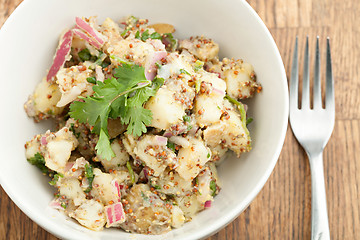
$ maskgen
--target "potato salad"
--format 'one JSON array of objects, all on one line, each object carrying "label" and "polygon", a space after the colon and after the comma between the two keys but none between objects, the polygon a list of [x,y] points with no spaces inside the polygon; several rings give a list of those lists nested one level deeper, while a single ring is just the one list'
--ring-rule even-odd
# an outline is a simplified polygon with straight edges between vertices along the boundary
[{"label": "potato salad", "polygon": [[163,234],[188,222],[200,211],[211,207],[214,197],[221,191],[221,181],[218,177],[216,166],[222,161],[229,150],[238,156],[251,150],[251,140],[247,125],[253,120],[246,116],[247,106],[240,101],[249,98],[261,90],[252,65],[240,59],[218,58],[219,44],[204,36],[196,36],[181,40],[174,37],[175,27],[169,24],[149,24],[148,20],[131,16],[119,22],[106,18],[102,24],[97,23],[96,17],[82,18],[77,16],[72,27],[62,33],[50,67],[45,77],[38,84],[24,105],[27,115],[37,122],[52,118],[56,126],[55,131],[50,130],[35,136],[25,144],[25,154],[28,162],[36,166],[46,175],[50,177],[49,182],[56,190],[50,206],[63,212],[86,228],[97,231],[112,227],[123,229],[128,232],[146,234]]}]

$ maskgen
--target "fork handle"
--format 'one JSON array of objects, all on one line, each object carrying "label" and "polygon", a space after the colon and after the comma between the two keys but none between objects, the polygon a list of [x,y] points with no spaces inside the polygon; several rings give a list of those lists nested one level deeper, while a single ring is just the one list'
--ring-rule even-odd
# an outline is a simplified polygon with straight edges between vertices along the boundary
[{"label": "fork handle", "polygon": [[323,156],[321,152],[317,154],[308,154],[309,159],[310,163],[311,174],[312,190],[312,201],[311,205],[312,217],[312,221],[311,240],[330,240],[330,236],[328,219],[326,198],[325,185],[324,181],[323,160]]}]

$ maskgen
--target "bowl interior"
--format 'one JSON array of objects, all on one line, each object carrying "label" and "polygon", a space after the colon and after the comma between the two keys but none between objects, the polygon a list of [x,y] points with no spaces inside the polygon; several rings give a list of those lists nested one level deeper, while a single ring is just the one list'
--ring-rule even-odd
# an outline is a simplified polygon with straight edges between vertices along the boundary
[{"label": "bowl interior", "polygon": [[[26,0],[15,11],[0,31],[0,63],[2,75],[1,82],[1,106],[3,110],[1,122],[3,136],[0,140],[2,153],[0,173],[0,182],[5,190],[16,204],[31,218],[47,230],[62,238],[84,239],[198,239],[210,235],[232,220],[247,207],[264,185],[275,165],[283,144],[287,124],[288,102],[286,76],[278,50],[269,32],[256,14],[245,1],[237,0],[187,0],[177,1],[155,0],[135,0],[131,1],[109,0],[56,0],[52,1],[42,0]],[[49,209],[48,204],[53,197],[53,188],[47,184],[48,178],[41,175],[38,170],[27,163],[24,154],[24,143],[38,133],[44,132],[51,126],[50,122],[37,124],[27,117],[23,109],[23,104],[36,85],[43,77],[50,66],[60,33],[66,28],[73,26],[75,16],[90,16],[97,15],[100,22],[108,17],[118,20],[124,16],[133,15],[149,19],[152,23],[163,22],[173,24],[177,30],[175,35],[181,39],[194,35],[204,35],[214,39],[220,46],[220,55],[242,59],[253,64],[259,81],[263,87],[263,91],[247,102],[249,106],[249,115],[255,119],[250,126],[254,149],[249,153],[243,154],[240,160],[231,155],[218,169],[223,188],[210,209],[202,212],[183,227],[161,236],[146,236],[129,234],[112,228],[101,232],[93,232],[84,228],[55,210]]]}]

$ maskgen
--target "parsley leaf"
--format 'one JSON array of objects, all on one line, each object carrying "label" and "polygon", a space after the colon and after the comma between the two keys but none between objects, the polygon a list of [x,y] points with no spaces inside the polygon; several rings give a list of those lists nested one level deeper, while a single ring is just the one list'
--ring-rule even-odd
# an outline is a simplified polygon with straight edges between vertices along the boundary
[{"label": "parsley leaf", "polygon": [[129,172],[132,183],[135,183],[135,175],[133,170],[129,161],[127,161],[126,166]]},{"label": "parsley leaf", "polygon": [[59,179],[59,177],[63,178],[64,177],[63,174],[59,173],[55,174],[52,180],[52,181],[49,182],[50,185],[55,186],[57,182]]},{"label": "parsley leaf", "polygon": [[246,125],[250,124],[253,120],[254,119],[250,117],[250,119],[249,117],[246,121]]},{"label": "parsley leaf", "polygon": [[180,74],[186,74],[191,76],[191,74],[187,71],[184,69],[180,69]]},{"label": "parsley leaf", "polygon": [[87,164],[85,166],[85,176],[87,179],[89,183],[89,187],[83,192],[87,193],[90,192],[92,188],[92,183],[94,179],[95,176],[93,172],[93,167],[91,165]]},{"label": "parsley leaf", "polygon": [[210,184],[210,188],[212,192],[211,195],[212,196],[214,197],[216,194],[216,182],[213,180],[211,180]]},{"label": "parsley leaf", "polygon": [[145,42],[146,40],[150,38],[151,39],[157,39],[161,40],[162,38],[161,34],[157,33],[158,32],[154,32],[150,34],[149,35],[149,31],[148,29],[146,30],[140,35],[140,33],[138,30],[135,34],[135,38],[140,39]]},{"label": "parsley leaf", "polygon": [[173,151],[174,153],[175,151],[175,144],[173,142],[169,142],[168,140],[167,145],[167,147]]},{"label": "parsley leaf", "polygon": [[44,174],[46,174],[50,173],[50,171],[45,165],[45,160],[43,156],[38,152],[34,155],[34,156],[26,160],[33,165],[34,165],[40,169]]},{"label": "parsley leaf", "polygon": [[144,67],[132,64],[123,63],[114,70],[114,77],[107,79],[103,82],[97,81],[93,88],[94,92],[93,96],[82,98],[83,102],[77,101],[73,102],[70,106],[69,116],[75,119],[82,123],[88,123],[93,127],[92,131],[100,136],[95,148],[98,154],[105,159],[110,160],[115,155],[110,146],[110,142],[107,127],[108,118],[116,118],[120,117],[122,123],[128,125],[127,129],[127,133],[135,136],[139,136],[147,131],[146,126],[150,124],[152,119],[152,112],[143,107],[144,103],[152,96],[154,96],[163,83],[164,79],[157,78],[152,81],[146,80]]}]

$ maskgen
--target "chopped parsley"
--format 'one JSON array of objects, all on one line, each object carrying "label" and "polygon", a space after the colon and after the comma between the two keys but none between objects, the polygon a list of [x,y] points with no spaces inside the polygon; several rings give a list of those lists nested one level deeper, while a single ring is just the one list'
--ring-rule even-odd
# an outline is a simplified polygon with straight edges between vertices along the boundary
[{"label": "chopped parsley", "polygon": [[183,121],[186,122],[190,122],[191,119],[190,116],[186,115],[183,116]]},{"label": "chopped parsley", "polygon": [[253,120],[253,118],[249,117],[251,118],[247,118],[246,123],[246,125],[250,124]]},{"label": "chopped parsley", "polygon": [[88,193],[92,190],[92,183],[94,179],[95,176],[93,172],[93,167],[91,165],[87,164],[85,166],[85,177],[87,178],[89,185],[89,187],[83,192]]},{"label": "chopped parsley", "polygon": [[168,141],[167,143],[167,147],[173,151],[174,153],[175,149],[175,144],[171,142]]},{"label": "chopped parsley", "polygon": [[89,123],[93,128],[93,132],[99,135],[99,139],[95,148],[100,156],[107,160],[111,160],[115,155],[110,146],[110,142],[107,127],[108,118],[116,118],[120,117],[122,124],[127,125],[127,133],[135,136],[139,136],[148,131],[145,126],[150,124],[152,119],[152,115],[151,111],[143,107],[144,104],[150,97],[155,95],[158,89],[163,83],[163,79],[156,78],[152,81],[147,80],[144,73],[144,67],[123,63],[120,66],[114,69],[114,77],[107,79],[103,82],[97,81],[93,87],[94,96],[82,97],[83,101],[76,101],[71,104],[69,115],[81,123]]},{"label": "chopped parsley", "polygon": [[226,94],[226,96],[224,98],[228,100],[230,102],[236,105],[240,112],[240,114],[241,120],[244,126],[246,126],[246,112],[243,104],[235,99],[230,97],[230,96]]},{"label": "chopped parsley", "polygon": [[97,59],[97,57],[92,55],[91,55],[90,51],[86,48],[82,50],[78,53],[78,55],[81,60],[81,61],[85,62],[83,61],[96,61]]},{"label": "chopped parsley", "polygon": [[187,71],[184,69],[180,69],[180,74],[186,74],[191,76],[191,74]]},{"label": "chopped parsley", "polygon": [[61,203],[61,208],[62,206],[65,210],[67,206],[65,203]]},{"label": "chopped parsley", "polygon": [[196,60],[194,67],[194,70],[197,71],[198,71],[203,68],[204,64],[205,63],[199,60]]},{"label": "chopped parsley", "polygon": [[89,77],[85,80],[87,80],[87,82],[94,84],[96,84],[96,78],[94,77]]},{"label": "chopped parsley", "polygon": [[75,138],[79,138],[80,134],[80,133],[75,131],[74,123],[71,123],[70,126],[69,130],[72,132],[73,132],[73,134],[77,137]]},{"label": "chopped parsley", "polygon": [[40,169],[44,174],[49,174],[50,172],[50,171],[45,165],[45,160],[43,156],[38,152],[34,155],[34,156],[26,160],[33,165],[34,165]]},{"label": "chopped parsley", "polygon": [[211,196],[213,196],[213,198],[216,194],[217,186],[215,181],[213,180],[211,180],[210,183],[210,190],[212,191]]},{"label": "chopped parsley", "polygon": [[60,173],[56,173],[58,174],[55,174],[52,180],[52,181],[49,182],[49,184],[53,186],[56,185],[56,184],[60,177],[63,178],[64,176]]},{"label": "chopped parsley", "polygon": [[138,31],[136,32],[135,37],[135,38],[140,39],[145,42],[146,40],[150,38],[151,39],[157,39],[161,40],[162,38],[161,34],[160,34],[156,32],[152,32],[154,33],[149,34],[149,30],[148,29],[146,30],[140,35],[140,32]]},{"label": "chopped parsley", "polygon": [[135,183],[135,175],[133,170],[129,161],[127,161],[126,166],[129,172],[132,184],[133,183]]}]

